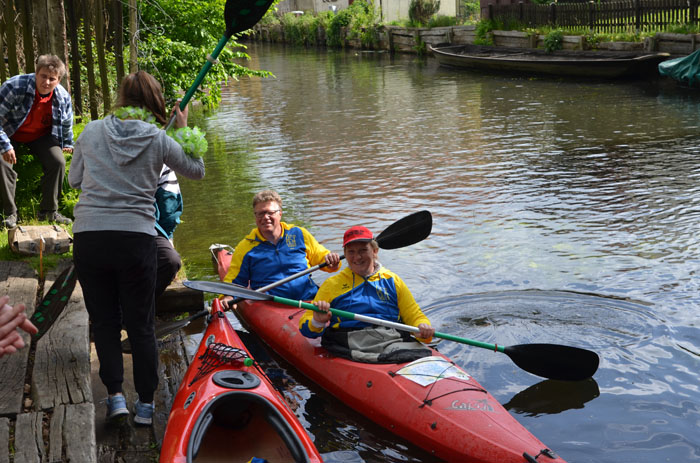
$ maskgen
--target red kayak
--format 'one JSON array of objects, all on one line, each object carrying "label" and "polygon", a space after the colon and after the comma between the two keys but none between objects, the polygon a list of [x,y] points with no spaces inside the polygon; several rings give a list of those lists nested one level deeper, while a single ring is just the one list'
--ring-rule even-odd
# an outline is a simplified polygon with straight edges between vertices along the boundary
[{"label": "red kayak", "polygon": [[322,459],[306,431],[266,376],[256,367],[244,345],[226,317],[218,300],[214,300],[210,320],[197,352],[185,375],[172,405],[160,453],[160,463],[191,462],[219,462],[226,461],[247,462],[254,458],[269,462],[322,462]]},{"label": "red kayak", "polygon": [[[472,377],[448,358],[434,349],[431,356],[403,364],[373,364],[356,362],[331,355],[315,341],[302,336],[297,326],[305,310],[265,301],[238,304],[237,314],[244,323],[283,358],[335,397],[385,428],[442,459],[451,462],[516,463],[561,463],[565,462],[528,431],[490,394]],[[215,265],[226,268],[230,259],[230,247],[211,248],[212,254],[216,254]]]}]

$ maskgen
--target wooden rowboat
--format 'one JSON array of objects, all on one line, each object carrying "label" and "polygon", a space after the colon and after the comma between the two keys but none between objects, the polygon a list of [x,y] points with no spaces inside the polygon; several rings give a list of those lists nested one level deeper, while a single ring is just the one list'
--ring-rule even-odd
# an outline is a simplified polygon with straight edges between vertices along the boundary
[{"label": "wooden rowboat", "polygon": [[429,48],[440,65],[457,68],[538,75],[545,75],[591,79],[646,78],[646,79],[659,77],[658,64],[670,57],[669,53],[610,51],[580,51],[560,50],[549,53],[542,49],[534,49],[484,46],[474,45],[440,45]]}]

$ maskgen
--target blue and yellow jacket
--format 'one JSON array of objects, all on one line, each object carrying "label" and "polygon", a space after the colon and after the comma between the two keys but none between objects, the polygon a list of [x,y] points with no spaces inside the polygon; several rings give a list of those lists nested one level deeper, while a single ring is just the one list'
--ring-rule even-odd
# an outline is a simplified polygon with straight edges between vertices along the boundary
[{"label": "blue and yellow jacket", "polygon": [[[367,279],[360,276],[347,267],[338,274],[328,278],[321,286],[316,295],[314,301],[324,300],[330,303],[333,308],[394,322],[398,322],[413,326],[417,326],[422,323],[430,324],[429,320],[422,312],[408,288],[398,275],[383,267]],[[322,335],[326,327],[317,327],[312,323],[313,311],[307,310],[300,320],[299,328],[303,335],[310,338],[316,338]],[[332,315],[330,322],[330,328],[363,328],[371,325],[364,322],[342,319]]]},{"label": "blue and yellow jacket", "polygon": [[[238,285],[258,289],[265,286],[324,262],[324,256],[331,252],[322,246],[305,228],[281,222],[283,232],[282,236],[276,245],[266,240],[256,227],[237,245],[232,256],[230,267],[223,282],[231,282]],[[309,274],[295,279],[268,291],[269,294],[292,299],[311,300],[316,294],[318,287]],[[324,267],[324,271],[333,272]]]}]

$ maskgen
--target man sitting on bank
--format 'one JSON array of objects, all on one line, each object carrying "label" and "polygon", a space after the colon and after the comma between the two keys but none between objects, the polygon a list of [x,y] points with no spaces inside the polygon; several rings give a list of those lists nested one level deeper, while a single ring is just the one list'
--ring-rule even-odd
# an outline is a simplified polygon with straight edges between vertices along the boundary
[{"label": "man sitting on bank", "polygon": [[58,212],[58,200],[62,192],[66,162],[63,152],[73,153],[73,115],[70,94],[59,84],[66,71],[66,66],[56,55],[41,55],[36,64],[36,73],[15,76],[4,82],[0,88],[0,153],[3,157],[0,161],[0,195],[4,219],[1,225],[7,228],[14,228],[18,221],[15,197],[17,174],[12,168],[17,161],[16,147],[23,143],[42,165],[43,175],[41,182],[42,197],[38,219],[69,225],[72,221]]},{"label": "man sitting on bank", "polygon": [[[257,226],[235,248],[229,269],[223,281],[254,289],[258,289],[314,266],[326,263],[323,271],[336,272],[340,265],[340,255],[331,252],[320,244],[305,228],[282,222],[282,201],[277,191],[265,190],[256,194],[253,199],[253,209]],[[309,275],[305,275],[272,289],[267,292],[275,296],[311,301],[319,288]],[[222,299],[226,306],[232,298],[228,296]]]},{"label": "man sitting on bank", "polygon": [[344,233],[343,246],[348,266],[338,274],[330,277],[322,284],[313,302],[323,313],[307,310],[300,320],[300,332],[308,338],[321,338],[322,345],[333,354],[357,361],[372,363],[400,363],[431,355],[431,351],[411,338],[409,334],[387,327],[375,327],[360,321],[342,319],[331,315],[330,307],[393,322],[400,322],[419,328],[418,339],[427,343],[433,337],[435,330],[416,302],[408,288],[399,276],[382,266],[378,260],[378,245],[369,229],[362,226],[353,226]]}]

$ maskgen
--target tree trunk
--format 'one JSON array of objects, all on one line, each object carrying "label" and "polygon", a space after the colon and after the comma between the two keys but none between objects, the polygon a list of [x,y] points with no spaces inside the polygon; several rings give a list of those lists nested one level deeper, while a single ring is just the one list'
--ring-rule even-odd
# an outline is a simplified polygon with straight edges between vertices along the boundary
[{"label": "tree trunk", "polygon": [[37,46],[36,51],[37,55],[52,53],[50,33],[50,20],[47,0],[34,0],[32,9],[33,13],[33,21],[37,26],[34,32]]},{"label": "tree trunk", "polygon": [[[3,14],[0,17],[0,50],[5,50],[4,43],[3,32],[6,28],[4,24],[4,6],[0,10]],[[0,58],[0,84],[4,82],[7,78],[7,72],[5,63],[4,52]]]},{"label": "tree trunk", "polygon": [[89,104],[90,108],[91,119],[95,120],[99,118],[97,103],[94,69],[94,62],[92,54],[91,19],[92,18],[90,0],[85,0],[83,7],[83,17],[85,52],[85,63],[87,71],[88,83]]},{"label": "tree trunk", "polygon": [[73,107],[75,115],[80,118],[83,114],[83,107],[80,77],[80,64],[81,60],[78,33],[79,24],[76,16],[76,12],[80,7],[80,0],[65,0],[67,12],[67,20],[69,25],[68,29],[70,33],[71,55],[71,64],[70,69],[72,85]]},{"label": "tree trunk", "polygon": [[19,74],[19,69],[17,57],[17,48],[16,26],[14,20],[16,16],[12,0],[5,0],[5,5],[3,17],[4,17],[4,26],[3,28],[6,32],[6,40],[8,63],[9,75],[12,76]]},{"label": "tree trunk", "polygon": [[134,73],[138,71],[138,59],[137,61],[138,53],[138,25],[137,12],[138,4],[137,0],[129,0],[129,38],[130,48],[129,71],[130,73]]},{"label": "tree trunk", "polygon": [[[47,12],[50,19],[49,23],[49,36],[51,53],[59,57],[67,66],[68,60],[65,9],[63,0],[48,0],[47,7]],[[69,76],[67,73],[62,80],[62,85],[70,92],[70,81]]]},{"label": "tree trunk", "polygon": [[35,72],[35,65],[36,57],[34,53],[34,46],[32,20],[32,9],[30,0],[19,0],[18,5],[21,10],[21,15],[23,27],[23,37],[25,61],[25,72],[30,73]]},{"label": "tree trunk", "polygon": [[95,38],[97,51],[99,71],[100,75],[104,109],[103,114],[107,114],[111,108],[111,92],[105,56],[104,23],[104,13],[105,13],[102,0],[95,0]]},{"label": "tree trunk", "polygon": [[114,30],[113,34],[114,40],[113,47],[115,56],[117,80],[117,84],[119,85],[123,79],[125,74],[124,61],[123,10],[121,0],[111,0],[113,12],[113,22]]}]

